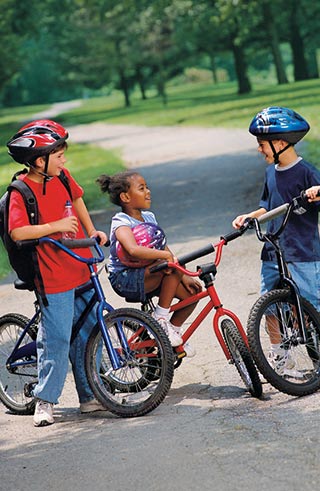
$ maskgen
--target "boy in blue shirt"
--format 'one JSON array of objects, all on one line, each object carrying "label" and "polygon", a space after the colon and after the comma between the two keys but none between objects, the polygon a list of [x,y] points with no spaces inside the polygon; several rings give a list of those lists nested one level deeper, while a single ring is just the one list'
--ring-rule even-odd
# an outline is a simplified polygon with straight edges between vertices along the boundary
[{"label": "boy in blue shirt", "polygon": [[[294,145],[304,137],[310,128],[306,120],[292,110],[284,107],[273,106],[262,110],[253,118],[248,131],[257,138],[259,152],[263,155],[268,166],[266,170],[263,190],[258,209],[246,214],[238,215],[232,223],[235,228],[240,228],[248,217],[257,218],[266,212],[282,204],[290,201],[302,191],[315,185],[320,182],[320,172],[296,153]],[[320,246],[318,224],[318,209],[316,205],[311,205],[305,214],[292,216],[280,237],[280,244],[285,253],[285,257],[292,277],[299,288],[300,294],[308,300],[320,311]],[[262,250],[261,257],[262,261],[261,274],[261,293],[263,294],[275,288],[279,280],[278,266],[272,245],[266,242]],[[281,345],[281,338],[279,330],[269,329],[271,348],[269,355],[269,362],[279,371],[294,368],[294,363]],[[271,233],[277,229],[282,218],[277,218],[267,223],[267,231]]]}]

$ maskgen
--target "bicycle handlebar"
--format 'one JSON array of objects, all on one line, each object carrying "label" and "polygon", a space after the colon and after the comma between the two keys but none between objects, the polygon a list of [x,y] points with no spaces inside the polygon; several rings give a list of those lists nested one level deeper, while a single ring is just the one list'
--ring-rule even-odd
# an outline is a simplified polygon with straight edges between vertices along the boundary
[{"label": "bicycle handlebar", "polygon": [[[260,230],[260,225],[266,222],[285,214],[285,216],[278,230],[274,235],[281,233],[286,224],[291,213],[294,212],[300,214],[306,211],[306,206],[308,203],[305,191],[302,191],[300,196],[296,197],[289,203],[285,203],[265,213],[258,218],[248,218],[240,228],[225,235],[220,237],[221,241],[225,244],[241,236],[249,229],[255,228],[259,240],[264,240],[264,236]],[[206,255],[212,252],[214,252],[215,248],[213,244],[210,244],[188,254],[178,257],[178,263],[182,265]],[[169,261],[164,261],[150,268],[150,273],[158,272],[168,268]],[[320,196],[320,189],[316,195]],[[220,258],[218,258],[217,265],[219,262]],[[219,248],[217,249],[221,252]]]},{"label": "bicycle handlebar", "polygon": [[265,213],[258,218],[257,219],[260,224],[264,224],[264,223],[284,214],[285,214],[288,209],[290,203],[286,203]]},{"label": "bicycle handlebar", "polygon": [[[207,245],[194,251],[190,253],[188,253],[177,258],[179,264],[182,265],[209,254],[215,250],[214,245],[212,244],[207,244]],[[150,268],[150,273],[158,272],[168,268],[169,261],[165,261],[158,264]]]},{"label": "bicycle handlebar", "polygon": [[[71,257],[89,265],[101,262],[105,259],[104,253],[98,243],[98,238],[68,239],[64,239],[56,240],[50,237],[40,237],[42,238],[16,241],[17,248],[34,247],[42,243],[51,243],[71,256]],[[87,248],[89,247],[94,247],[98,255],[97,257],[85,258],[75,253],[72,249]],[[105,245],[110,245],[110,240]]]}]

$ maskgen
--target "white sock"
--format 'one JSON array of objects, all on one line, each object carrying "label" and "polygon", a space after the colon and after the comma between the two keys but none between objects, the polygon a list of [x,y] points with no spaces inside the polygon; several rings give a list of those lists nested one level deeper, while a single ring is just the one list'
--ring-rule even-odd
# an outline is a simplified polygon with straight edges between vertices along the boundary
[{"label": "white sock", "polygon": [[156,318],[163,318],[167,319],[169,318],[169,314],[170,310],[169,308],[162,308],[161,306],[157,305],[155,309],[154,314]]}]

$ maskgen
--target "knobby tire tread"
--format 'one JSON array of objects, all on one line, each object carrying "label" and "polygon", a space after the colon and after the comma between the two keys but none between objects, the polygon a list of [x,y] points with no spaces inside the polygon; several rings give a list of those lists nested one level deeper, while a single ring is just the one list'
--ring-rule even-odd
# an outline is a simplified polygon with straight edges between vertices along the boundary
[{"label": "knobby tire tread", "polygon": [[[316,376],[304,383],[294,383],[289,381],[277,373],[269,363],[265,355],[261,345],[260,332],[260,321],[268,308],[277,302],[293,302],[289,289],[277,289],[266,293],[257,300],[251,309],[248,319],[247,330],[248,342],[256,364],[258,368],[267,381],[275,388],[280,391],[289,395],[296,396],[302,396],[311,394],[317,391],[320,387],[320,376]],[[300,296],[303,312],[309,316],[315,321],[318,336],[320,336],[320,315],[311,303]]]},{"label": "knobby tire tread", "polygon": [[[0,399],[4,406],[12,412],[12,413],[20,415],[30,415],[34,413],[35,401],[32,399],[24,404],[13,401],[13,399],[8,396],[3,388],[2,371],[7,370],[5,366],[0,366]],[[15,325],[22,331],[30,319],[25,316],[21,314],[15,313],[9,313],[0,317],[0,340],[2,331],[6,329],[6,325],[10,324]],[[36,340],[37,330],[37,326],[31,326],[27,333],[32,340]],[[0,349],[1,351],[1,344]]]},{"label": "knobby tire tread", "polygon": [[[94,350],[100,336],[100,330],[98,325],[96,325],[89,338],[86,350],[86,366],[88,381],[96,398],[105,406],[107,410],[121,417],[134,417],[143,416],[155,409],[165,398],[171,386],[174,372],[174,355],[172,347],[167,336],[163,331],[160,325],[151,317],[140,310],[128,308],[121,308],[107,314],[105,317],[107,323],[114,323],[117,318],[121,319],[127,318],[129,323],[132,322],[142,323],[150,329],[163,355],[160,377],[156,380],[157,388],[149,398],[142,402],[135,404],[128,405],[120,403],[114,400],[112,391],[118,389],[118,387],[113,387],[112,381],[110,384],[110,392],[101,389],[101,384],[97,383],[97,377],[95,376],[96,366],[95,354]],[[152,379],[157,377],[150,377],[150,383],[153,383]]]},{"label": "knobby tire tread", "polygon": [[[252,396],[258,398],[262,397],[262,385],[252,357],[246,344],[242,338],[235,324],[230,319],[223,319],[221,326],[223,335],[228,349],[232,359],[239,374],[246,387]],[[229,336],[235,345],[242,360],[246,368],[247,374],[249,375],[251,383],[249,385],[245,379],[245,375],[239,365],[235,360],[236,355],[233,350],[229,342]]]}]

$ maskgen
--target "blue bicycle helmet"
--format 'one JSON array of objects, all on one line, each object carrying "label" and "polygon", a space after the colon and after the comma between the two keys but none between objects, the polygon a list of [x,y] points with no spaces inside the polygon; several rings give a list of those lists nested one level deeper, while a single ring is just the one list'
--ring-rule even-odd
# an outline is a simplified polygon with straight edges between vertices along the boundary
[{"label": "blue bicycle helmet", "polygon": [[304,118],[294,111],[288,108],[277,106],[271,106],[260,111],[252,120],[249,128],[249,132],[258,138],[269,141],[276,140],[283,140],[293,145],[302,139],[310,129],[310,126]]}]

